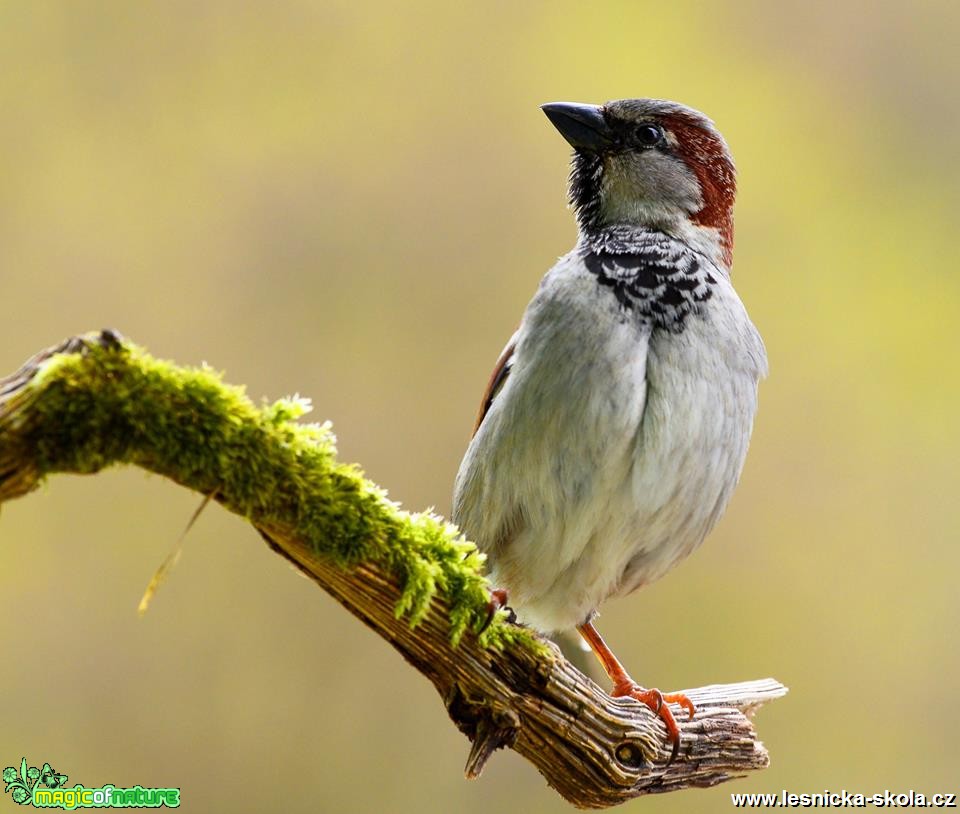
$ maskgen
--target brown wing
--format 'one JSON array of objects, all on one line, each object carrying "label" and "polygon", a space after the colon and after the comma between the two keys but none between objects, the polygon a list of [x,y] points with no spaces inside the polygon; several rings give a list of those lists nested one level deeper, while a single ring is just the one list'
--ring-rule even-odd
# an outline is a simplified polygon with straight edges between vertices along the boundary
[{"label": "brown wing", "polygon": [[510,371],[510,364],[515,348],[515,339],[511,339],[499,357],[486,387],[472,434],[475,435],[487,413],[494,399],[506,381]]}]

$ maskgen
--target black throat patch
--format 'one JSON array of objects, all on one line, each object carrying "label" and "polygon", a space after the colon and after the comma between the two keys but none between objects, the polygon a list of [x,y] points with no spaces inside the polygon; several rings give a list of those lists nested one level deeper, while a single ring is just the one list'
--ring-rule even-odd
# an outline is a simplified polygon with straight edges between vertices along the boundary
[{"label": "black throat patch", "polygon": [[623,309],[649,321],[656,327],[675,333],[681,333],[688,315],[702,313],[706,303],[712,296],[717,281],[709,262],[682,243],[662,233],[650,231],[622,233],[618,230],[611,229],[582,242],[578,249],[588,270],[595,275],[601,285],[610,288]]},{"label": "black throat patch", "polygon": [[600,185],[603,169],[602,159],[597,155],[574,150],[569,177],[568,191],[570,204],[574,210],[578,223],[582,231],[589,231],[598,228],[600,212]]}]

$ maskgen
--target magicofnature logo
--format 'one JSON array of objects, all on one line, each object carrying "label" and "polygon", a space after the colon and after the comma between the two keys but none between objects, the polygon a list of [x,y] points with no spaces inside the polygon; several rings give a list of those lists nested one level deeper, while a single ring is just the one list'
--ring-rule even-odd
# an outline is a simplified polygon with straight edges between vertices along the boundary
[{"label": "magicofnature logo", "polygon": [[28,765],[24,756],[18,769],[9,766],[3,770],[2,777],[5,786],[4,791],[11,794],[13,801],[21,805],[32,805],[36,807],[66,809],[115,807],[113,808],[180,807],[180,788],[146,788],[139,785],[129,788],[118,788],[111,784],[100,787],[90,788],[77,784],[70,788],[65,787],[68,776],[57,772],[48,763],[44,763],[42,768]]}]

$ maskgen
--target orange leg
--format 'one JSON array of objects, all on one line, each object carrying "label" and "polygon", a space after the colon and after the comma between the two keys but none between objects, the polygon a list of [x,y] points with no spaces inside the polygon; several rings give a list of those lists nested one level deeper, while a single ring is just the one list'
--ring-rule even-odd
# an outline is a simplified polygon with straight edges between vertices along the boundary
[{"label": "orange leg", "polygon": [[503,608],[507,608],[508,596],[506,589],[492,589],[491,596],[487,606],[487,616],[480,632],[482,632],[488,628],[492,621],[497,611]]},{"label": "orange leg", "polygon": [[668,766],[674,761],[679,751],[680,733],[672,712],[664,702],[679,704],[687,710],[691,719],[695,712],[695,705],[683,694],[664,694],[657,689],[646,689],[634,682],[616,657],[604,641],[592,623],[588,622],[576,627],[600,661],[605,671],[613,683],[611,697],[629,696],[646,704],[665,724],[669,739],[672,744],[672,751]]}]

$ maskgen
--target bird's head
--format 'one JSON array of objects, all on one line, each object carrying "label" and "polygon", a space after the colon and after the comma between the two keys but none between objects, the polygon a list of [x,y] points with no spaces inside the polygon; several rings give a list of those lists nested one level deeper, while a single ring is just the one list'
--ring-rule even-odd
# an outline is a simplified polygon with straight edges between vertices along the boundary
[{"label": "bird's head", "polygon": [[630,99],[609,102],[602,106],[554,102],[541,107],[550,120],[574,149],[569,194],[582,234],[617,225],[660,229],[699,245],[731,266],[733,241],[733,210],[736,188],[734,163],[725,141],[709,119],[697,111],[674,102],[648,99]]}]

